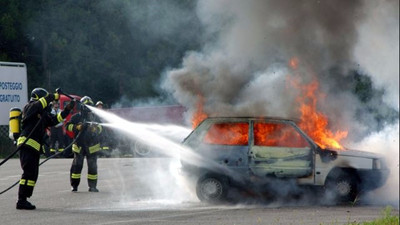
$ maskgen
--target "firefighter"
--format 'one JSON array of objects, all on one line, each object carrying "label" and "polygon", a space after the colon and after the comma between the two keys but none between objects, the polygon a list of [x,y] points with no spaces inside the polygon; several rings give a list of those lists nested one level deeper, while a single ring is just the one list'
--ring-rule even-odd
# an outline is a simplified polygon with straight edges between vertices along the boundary
[{"label": "firefighter", "polygon": [[97,101],[95,106],[100,109],[103,109],[103,105],[104,105],[102,101],[98,101],[98,103]]},{"label": "firefighter", "polygon": [[74,115],[66,125],[68,131],[73,131],[76,137],[80,131],[81,133],[77,139],[75,144],[73,144],[72,149],[74,157],[70,171],[71,192],[77,192],[80,183],[81,173],[83,167],[84,157],[86,156],[88,167],[87,181],[88,179],[89,192],[100,192],[97,188],[97,180],[98,176],[97,171],[97,154],[100,149],[101,151],[100,142],[100,136],[102,132],[102,126],[95,122],[95,117],[87,106],[88,105],[93,106],[93,102],[91,98],[85,95],[81,100],[81,105],[80,112]]},{"label": "firefighter", "polygon": [[[111,151],[110,144],[108,140],[110,140],[111,130],[107,129],[108,128],[103,128],[103,132],[102,137],[100,143],[102,152],[99,152],[99,157],[103,157],[102,156],[106,157],[110,157]],[[102,101],[97,101],[95,105],[97,109],[104,109],[104,105]],[[96,121],[100,123],[102,122],[100,118],[98,117],[97,116]]]},{"label": "firefighter", "polygon": [[24,107],[22,115],[22,127],[21,134],[17,141],[17,145],[20,149],[20,161],[23,172],[19,183],[18,200],[16,204],[16,209],[23,209],[32,210],[37,208],[26,199],[32,196],[34,187],[38,178],[39,168],[39,161],[44,141],[45,133],[47,128],[55,125],[62,121],[66,118],[70,111],[74,106],[75,102],[73,101],[66,106],[64,110],[56,115],[51,114],[50,103],[54,100],[59,100],[59,94],[57,93],[53,94],[49,93],[43,88],[35,88],[31,93],[30,101]]},{"label": "firefighter", "polygon": [[[65,121],[61,121],[61,122],[54,126],[50,128],[50,153],[52,154],[56,154],[56,143],[58,143],[58,151],[60,152],[64,151],[64,147],[65,147],[64,141],[65,137],[63,129],[63,122]],[[56,115],[60,112],[59,103],[55,101],[54,103],[53,101],[53,108],[51,112],[52,114]]]}]

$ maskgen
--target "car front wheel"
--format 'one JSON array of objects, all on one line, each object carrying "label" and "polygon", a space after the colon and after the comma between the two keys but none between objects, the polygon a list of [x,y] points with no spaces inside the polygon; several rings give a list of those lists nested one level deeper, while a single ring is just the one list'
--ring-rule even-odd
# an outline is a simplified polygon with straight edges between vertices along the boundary
[{"label": "car front wheel", "polygon": [[328,197],[333,197],[333,200],[340,203],[347,202],[354,202],[356,199],[359,192],[358,189],[358,178],[350,173],[347,173],[342,171],[337,174],[329,179],[326,185],[326,194],[328,194]]}]

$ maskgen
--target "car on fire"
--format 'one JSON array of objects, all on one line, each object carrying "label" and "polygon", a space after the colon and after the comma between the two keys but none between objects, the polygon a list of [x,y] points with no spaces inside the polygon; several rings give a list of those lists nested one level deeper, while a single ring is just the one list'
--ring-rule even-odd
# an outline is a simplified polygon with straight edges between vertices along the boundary
[{"label": "car on fire", "polygon": [[286,190],[288,186],[299,188],[318,189],[325,197],[329,196],[331,202],[341,203],[355,200],[361,191],[370,191],[382,186],[386,182],[389,171],[383,158],[377,154],[352,150],[337,150],[322,148],[297,126],[294,120],[280,118],[254,117],[210,117],[201,122],[185,139],[182,144],[192,150],[198,159],[189,163],[181,158],[182,171],[195,181],[195,187],[198,198],[202,201],[215,203],[226,201],[230,192],[236,190],[262,196],[270,196],[287,195]]}]

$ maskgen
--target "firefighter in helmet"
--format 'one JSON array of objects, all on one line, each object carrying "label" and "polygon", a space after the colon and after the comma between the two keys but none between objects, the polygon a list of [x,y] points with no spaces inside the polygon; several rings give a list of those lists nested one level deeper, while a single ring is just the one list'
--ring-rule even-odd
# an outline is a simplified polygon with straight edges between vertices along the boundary
[{"label": "firefighter in helmet", "polygon": [[103,108],[104,105],[102,101],[97,101],[95,106],[100,109],[104,109]]},{"label": "firefighter in helmet", "polygon": [[20,149],[20,161],[23,172],[19,183],[18,200],[16,204],[16,209],[26,209],[31,210],[37,208],[26,199],[32,196],[34,187],[38,178],[39,168],[39,161],[44,141],[45,134],[48,127],[54,126],[65,119],[76,102],[71,101],[62,112],[60,112],[56,115],[51,114],[51,110],[50,103],[54,100],[59,100],[59,93],[48,93],[44,88],[35,88],[31,93],[30,101],[25,105],[22,114],[22,127],[21,134],[17,141],[17,145]]},{"label": "firefighter in helmet", "polygon": [[[87,106],[93,106],[93,102],[91,98],[85,95],[80,102],[81,103],[80,112],[72,116],[71,120],[66,125],[68,131],[73,131],[77,139],[75,144],[73,144],[72,149],[74,157],[70,171],[70,181],[72,189],[72,192],[77,192],[80,183],[81,173],[83,167],[84,157],[86,156],[88,167],[87,181],[88,179],[89,192],[98,192],[97,185],[97,180],[98,176],[97,171],[97,154],[100,149],[101,151],[100,142],[100,136],[102,132],[102,126],[95,122],[95,117],[91,111]],[[76,136],[81,132],[78,137]]]},{"label": "firefighter in helmet", "polygon": [[[112,134],[111,130],[106,128],[103,128],[103,132],[102,137],[100,142],[101,148],[102,151],[100,152],[99,157],[103,157],[102,156],[106,157],[110,157],[111,147],[110,149],[111,143],[109,143],[110,137]],[[104,103],[101,101],[97,101],[95,105],[96,107],[97,108],[103,110],[104,108]],[[101,123],[102,121],[101,119],[97,117],[97,121]]]}]

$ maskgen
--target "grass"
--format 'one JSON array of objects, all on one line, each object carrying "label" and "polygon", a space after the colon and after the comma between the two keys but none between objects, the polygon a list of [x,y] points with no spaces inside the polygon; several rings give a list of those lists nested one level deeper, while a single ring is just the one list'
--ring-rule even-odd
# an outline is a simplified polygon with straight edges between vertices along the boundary
[{"label": "grass", "polygon": [[388,206],[382,211],[382,217],[381,217],[369,222],[360,222],[362,223],[356,222],[348,223],[348,225],[399,225],[399,216],[397,215],[391,215],[392,209],[392,207]]}]

